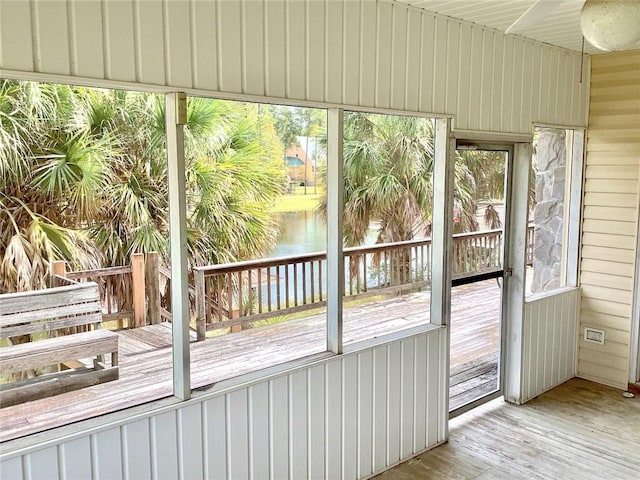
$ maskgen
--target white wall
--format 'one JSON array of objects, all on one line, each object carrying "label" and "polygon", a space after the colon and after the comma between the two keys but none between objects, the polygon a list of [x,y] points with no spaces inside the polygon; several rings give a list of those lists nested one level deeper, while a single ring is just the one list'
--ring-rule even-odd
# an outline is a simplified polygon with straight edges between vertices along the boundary
[{"label": "white wall", "polygon": [[75,479],[212,478],[298,479],[305,478],[352,479],[367,477],[446,439],[447,393],[444,375],[447,351],[445,327],[428,332],[333,358],[222,393],[199,398],[164,409],[159,413],[81,433],[69,439],[2,456],[0,466],[0,476],[3,480],[64,478]]},{"label": "white wall", "polygon": [[578,288],[568,287],[557,292],[543,295],[526,301],[523,330],[523,349],[521,397],[522,404],[537,396],[568,380],[576,375],[577,349],[577,333],[580,292]]},{"label": "white wall", "polygon": [[587,66],[584,83],[580,83],[580,54],[403,5],[377,0],[239,1],[203,1],[119,0],[115,1],[3,0],[0,4],[0,76],[30,78],[34,72],[56,76],[53,80],[101,84],[106,80],[180,89],[209,95],[218,92],[297,101],[455,115],[455,129],[521,133],[532,133],[532,122],[572,126],[586,125]]}]

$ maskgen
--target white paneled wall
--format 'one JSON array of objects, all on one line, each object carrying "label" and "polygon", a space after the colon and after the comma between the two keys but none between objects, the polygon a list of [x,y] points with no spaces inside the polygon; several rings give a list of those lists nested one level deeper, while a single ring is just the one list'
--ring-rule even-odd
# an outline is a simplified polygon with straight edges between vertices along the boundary
[{"label": "white paneled wall", "polygon": [[579,54],[401,4],[380,0],[292,0],[193,0],[173,1],[151,0],[85,1],[59,0],[1,0],[0,5],[0,75],[28,79],[32,72],[83,78],[83,83],[98,84],[107,80],[211,94],[216,92],[338,105],[454,115],[456,129],[520,133],[532,133],[532,122],[573,126],[586,125],[587,66],[584,83],[580,83],[581,58]]},{"label": "white paneled wall", "polygon": [[568,380],[576,375],[577,349],[577,330],[580,292],[578,288],[569,287],[554,293],[526,301],[523,331],[523,351],[521,392],[521,404]]},{"label": "white paneled wall", "polygon": [[4,457],[0,466],[0,475],[2,479],[167,478],[252,479],[353,479],[367,477],[444,440],[447,414],[444,375],[447,351],[445,327],[432,331],[327,360],[239,388],[176,405],[157,414],[78,435],[74,439]]}]

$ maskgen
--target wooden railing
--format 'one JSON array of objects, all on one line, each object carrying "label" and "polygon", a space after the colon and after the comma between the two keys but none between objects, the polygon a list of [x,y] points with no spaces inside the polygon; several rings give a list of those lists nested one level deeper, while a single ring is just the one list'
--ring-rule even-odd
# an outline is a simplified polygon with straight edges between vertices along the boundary
[{"label": "wooden railing", "polygon": [[[199,340],[205,339],[207,330],[230,328],[236,332],[244,325],[261,320],[324,307],[326,303],[326,252],[320,252],[303,255],[199,267],[194,268],[196,315],[196,328]],[[418,290],[429,287],[431,279],[431,239],[390,243],[344,249],[345,275],[345,301],[367,296]],[[454,276],[498,268],[502,258],[502,230],[491,230],[454,235],[452,268]]]}]

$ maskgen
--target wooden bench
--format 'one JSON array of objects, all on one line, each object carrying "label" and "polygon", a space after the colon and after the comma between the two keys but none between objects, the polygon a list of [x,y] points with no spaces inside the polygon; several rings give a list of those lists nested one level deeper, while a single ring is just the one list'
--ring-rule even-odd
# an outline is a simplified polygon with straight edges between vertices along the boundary
[{"label": "wooden bench", "polygon": [[[6,383],[0,384],[0,408],[47,397],[72,390],[117,379],[119,375],[118,362],[118,333],[100,329],[102,316],[100,297],[97,284],[90,282],[41,290],[0,295],[0,330],[2,346],[0,350],[0,374]],[[11,377],[24,371],[33,378],[12,381]],[[49,370],[53,367],[54,372],[33,376],[34,370]],[[28,336],[30,342],[16,343],[18,338]],[[110,365],[105,364],[104,355],[110,355]],[[60,371],[60,365],[73,367]]]}]

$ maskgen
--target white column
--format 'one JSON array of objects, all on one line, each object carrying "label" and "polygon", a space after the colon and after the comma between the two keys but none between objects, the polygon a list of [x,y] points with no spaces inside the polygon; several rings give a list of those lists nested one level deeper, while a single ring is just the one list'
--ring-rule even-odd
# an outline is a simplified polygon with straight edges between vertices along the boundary
[{"label": "white column", "polygon": [[343,109],[328,109],[327,134],[327,259],[327,350],[336,353],[343,353],[343,320],[342,313],[344,289],[343,231],[343,187],[344,183],[343,174]]},{"label": "white column", "polygon": [[171,261],[171,289],[173,341],[173,363],[174,395],[183,400],[189,399],[191,395],[190,372],[189,328],[190,314],[188,292],[187,243],[185,179],[184,140],[183,126],[186,122],[186,95],[182,93],[168,93],[165,97],[165,102],[167,165],[169,205],[170,249]]}]

